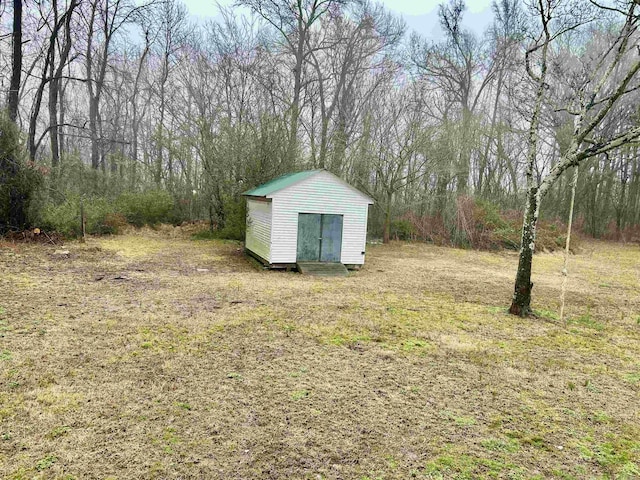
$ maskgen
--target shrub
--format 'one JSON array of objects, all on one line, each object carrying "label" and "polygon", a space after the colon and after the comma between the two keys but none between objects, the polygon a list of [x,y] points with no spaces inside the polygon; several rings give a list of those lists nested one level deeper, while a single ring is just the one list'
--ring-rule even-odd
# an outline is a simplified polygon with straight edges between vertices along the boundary
[{"label": "shrub", "polygon": [[625,242],[640,243],[640,225],[625,226],[619,230],[615,220],[612,220],[607,226],[603,238],[607,240],[620,241]]},{"label": "shrub", "polygon": [[[80,198],[76,196],[68,198],[65,202],[57,205],[53,204],[48,204],[43,207],[41,213],[41,224],[43,228],[57,232],[65,236],[72,237],[81,235],[80,212]],[[112,216],[116,214],[113,203],[104,198],[94,198],[82,200],[86,223],[86,232],[89,234],[108,234],[117,233],[119,227],[113,224]]]},{"label": "shrub", "polygon": [[20,132],[16,125],[10,121],[6,113],[0,111],[0,235],[12,230],[21,230],[29,227],[34,216],[30,206],[35,191],[42,181],[42,176],[35,166],[26,163],[26,154],[20,140]]},{"label": "shrub", "polygon": [[41,227],[46,230],[55,231],[65,236],[77,236],[80,232],[80,217],[79,204],[72,201],[67,201],[59,205],[47,204],[40,211]]},{"label": "shrub", "polygon": [[397,240],[414,240],[416,235],[416,227],[412,223],[412,222],[405,218],[400,219],[396,220],[391,223],[391,230],[390,232],[391,236]]},{"label": "shrub", "polygon": [[174,207],[174,199],[168,192],[159,190],[153,190],[141,193],[125,193],[119,196],[116,202],[116,211],[122,214],[127,222],[137,227],[147,225],[152,226],[162,223],[168,223],[172,218],[172,214]]},{"label": "shrub", "polygon": [[[174,202],[173,198],[169,193],[161,191],[151,191],[143,193],[126,193],[119,196],[114,202],[105,197],[94,197],[82,199],[86,222],[86,233],[91,234],[116,234],[129,223],[139,228],[145,225],[154,226],[160,223],[168,223],[172,218]],[[58,204],[50,203],[44,205],[41,210],[41,226],[46,229],[55,231],[65,236],[72,237],[81,235],[80,214],[80,196],[71,194],[64,202]]]},{"label": "shrub", "polygon": [[110,230],[110,233],[114,234],[119,233],[122,229],[128,225],[126,218],[120,213],[106,213],[103,224],[105,228]]},{"label": "shrub", "polygon": [[218,238],[234,240],[244,240],[246,225],[246,206],[243,198],[237,199],[232,198],[224,201],[224,209],[225,213],[224,224],[215,233]]},{"label": "shrub", "polygon": [[450,245],[450,233],[445,226],[443,217],[439,215],[430,216],[426,215],[421,216],[411,211],[404,214],[401,219],[411,224],[414,232],[414,239],[432,243],[439,245]]},{"label": "shrub", "polygon": [[[446,245],[485,250],[508,249],[516,250],[520,248],[520,240],[522,225],[522,212],[516,211],[501,211],[495,204],[482,200],[476,200],[470,197],[460,197],[457,202],[455,222],[453,227],[448,229],[441,215],[428,216],[430,215],[419,216],[411,211],[401,217],[400,222],[406,222],[412,226],[406,230],[412,232],[412,238],[433,243],[439,245]],[[536,251],[552,251],[564,248],[566,237],[566,225],[557,220],[540,220],[537,228]],[[571,248],[574,252],[579,244],[579,237],[574,230],[571,242]]]}]

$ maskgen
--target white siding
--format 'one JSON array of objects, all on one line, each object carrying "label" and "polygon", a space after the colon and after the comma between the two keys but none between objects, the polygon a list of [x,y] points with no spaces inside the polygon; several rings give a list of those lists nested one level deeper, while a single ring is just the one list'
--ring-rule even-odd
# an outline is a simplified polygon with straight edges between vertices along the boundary
[{"label": "white siding", "polygon": [[369,199],[327,172],[321,172],[309,178],[269,195],[272,199],[271,263],[296,263],[298,217],[298,213],[318,213],[343,215],[343,227],[341,263],[363,265],[365,248]]},{"label": "white siding", "polygon": [[245,247],[255,253],[270,263],[271,225],[271,218],[272,206],[271,202],[258,201],[249,198],[247,201],[247,221]]}]

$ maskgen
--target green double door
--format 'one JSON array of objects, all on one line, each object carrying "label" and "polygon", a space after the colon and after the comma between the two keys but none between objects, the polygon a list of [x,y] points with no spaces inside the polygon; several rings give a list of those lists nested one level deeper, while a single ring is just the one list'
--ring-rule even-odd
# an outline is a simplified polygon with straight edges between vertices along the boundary
[{"label": "green double door", "polygon": [[299,213],[298,224],[297,261],[331,262],[335,262],[339,263],[341,258],[341,250],[343,219],[343,215],[327,214],[317,214]]}]

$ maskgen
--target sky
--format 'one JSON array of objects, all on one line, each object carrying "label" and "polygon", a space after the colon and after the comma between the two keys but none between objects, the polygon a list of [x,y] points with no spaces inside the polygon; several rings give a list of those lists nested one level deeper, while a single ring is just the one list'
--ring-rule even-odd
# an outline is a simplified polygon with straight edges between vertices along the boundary
[{"label": "sky", "polygon": [[[437,7],[444,0],[381,0],[387,9],[402,16],[405,20],[409,29],[413,29],[428,39],[438,40],[442,36],[437,15]],[[467,0],[467,8],[464,18],[464,26],[481,35],[492,21],[491,0]],[[217,9],[215,0],[182,0],[192,16],[199,20],[215,17]],[[217,0],[222,5],[231,5],[234,0]]]}]

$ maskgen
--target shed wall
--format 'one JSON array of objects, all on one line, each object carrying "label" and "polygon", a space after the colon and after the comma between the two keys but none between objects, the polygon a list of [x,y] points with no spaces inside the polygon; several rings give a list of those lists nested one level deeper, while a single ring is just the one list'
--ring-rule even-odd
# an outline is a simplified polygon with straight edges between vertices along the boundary
[{"label": "shed wall", "polygon": [[336,180],[332,175],[321,173],[273,194],[272,201],[271,263],[296,263],[297,246],[298,213],[343,214],[343,227],[341,263],[360,265],[364,264],[368,209],[369,201],[355,190]]},{"label": "shed wall", "polygon": [[266,261],[271,262],[270,248],[271,242],[271,220],[272,206],[271,202],[258,201],[249,198],[247,201],[247,223],[245,245],[247,249],[262,257]]}]

